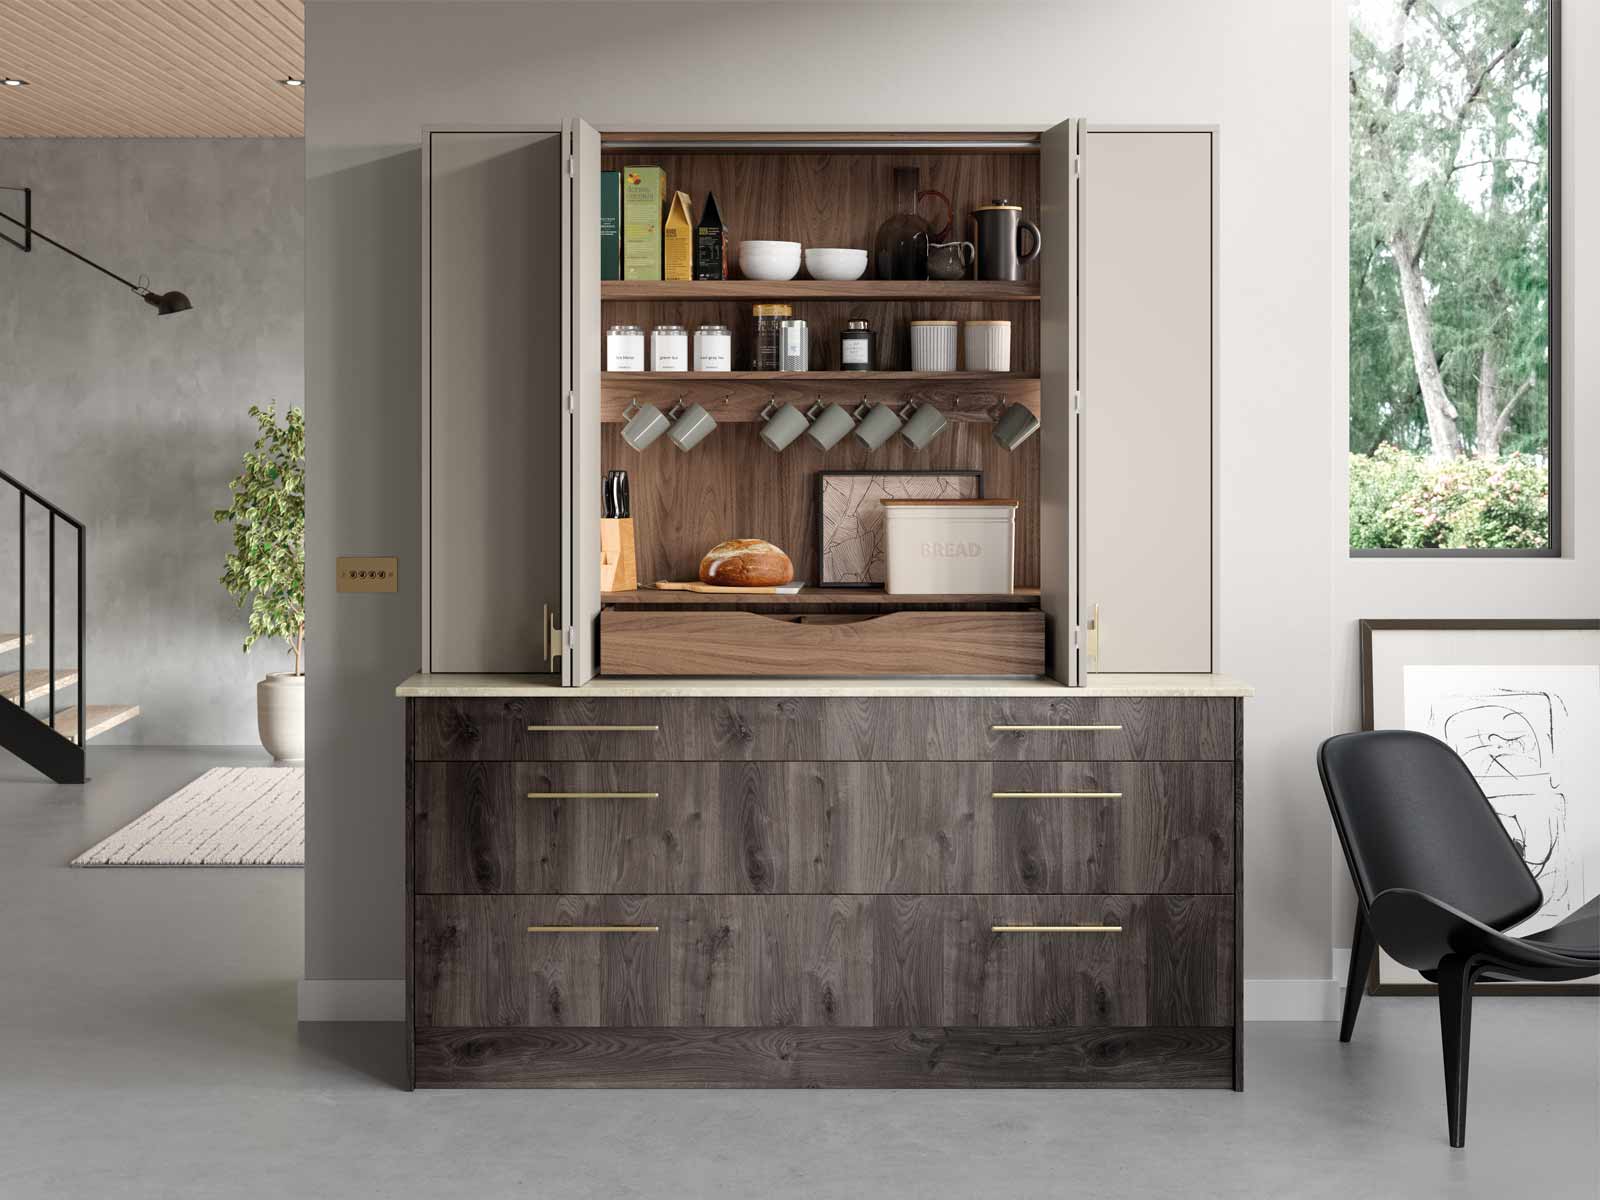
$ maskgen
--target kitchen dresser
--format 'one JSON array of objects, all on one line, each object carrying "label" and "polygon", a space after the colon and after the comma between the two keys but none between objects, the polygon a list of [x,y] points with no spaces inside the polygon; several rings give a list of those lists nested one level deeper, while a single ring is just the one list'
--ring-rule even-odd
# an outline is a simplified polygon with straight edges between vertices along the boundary
[{"label": "kitchen dresser", "polygon": [[[1240,1086],[1243,684],[1216,674],[1214,499],[1216,130],[1184,127],[1105,127],[1071,119],[1044,131],[604,131],[570,119],[512,129],[433,128],[423,134],[422,663],[406,683],[408,1020],[415,1086]],[[982,470],[988,495],[1018,500],[1014,594],[896,597],[878,589],[808,589],[797,596],[600,590],[602,473],[630,472],[639,581],[691,579],[702,552],[725,537],[764,537],[785,547],[806,579],[817,555],[817,470]],[[911,167],[962,211],[1007,196],[1041,225],[1045,251],[1016,281],[600,281],[598,173],[633,163],[662,165],[669,191],[714,192],[733,236],[864,247],[891,208],[890,179]],[[613,374],[600,368],[608,324],[729,324],[735,362],[745,362],[751,303],[789,302],[813,329],[813,371]],[[779,401],[934,405],[950,426],[933,445],[766,449],[757,437],[762,407]],[[1011,372],[909,372],[911,320],[1010,320]],[[718,426],[694,451],[629,448],[619,433],[630,403],[702,404]],[[870,320],[879,371],[844,372],[830,354],[850,319]],[[1008,451],[989,436],[1000,413],[1019,404],[1040,417],[1039,434]]]},{"label": "kitchen dresser", "polygon": [[568,690],[516,676],[418,675],[406,682],[410,1045],[415,1086],[1106,1086],[1241,1087],[1242,684],[1219,676],[1100,677],[1070,690],[1054,682],[606,681]]}]

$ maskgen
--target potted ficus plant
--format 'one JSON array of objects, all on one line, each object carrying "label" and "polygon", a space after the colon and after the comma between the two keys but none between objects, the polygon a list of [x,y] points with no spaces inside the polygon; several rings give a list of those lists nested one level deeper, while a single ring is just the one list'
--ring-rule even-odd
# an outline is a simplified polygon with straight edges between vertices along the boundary
[{"label": "potted ficus plant", "polygon": [[249,600],[248,632],[242,645],[246,653],[259,638],[282,639],[293,657],[293,672],[270,672],[257,685],[258,728],[262,744],[277,761],[299,761],[305,757],[304,689],[303,655],[305,631],[304,476],[305,426],[303,409],[290,408],[280,426],[274,406],[251,406],[248,413],[258,422],[259,438],[243,456],[243,472],[229,484],[232,499],[229,508],[214,510],[215,521],[232,523],[234,544],[220,581],[242,609]]}]

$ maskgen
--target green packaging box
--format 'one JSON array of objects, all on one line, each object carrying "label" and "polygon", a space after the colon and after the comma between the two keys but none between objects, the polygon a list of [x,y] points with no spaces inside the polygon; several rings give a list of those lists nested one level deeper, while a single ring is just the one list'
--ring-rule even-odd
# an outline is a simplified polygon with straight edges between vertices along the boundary
[{"label": "green packaging box", "polygon": [[665,189],[665,171],[657,166],[624,166],[622,173],[623,258],[623,278],[632,281],[662,280],[662,218]]},{"label": "green packaging box", "polygon": [[602,280],[620,280],[622,276],[622,226],[621,171],[602,171],[600,182],[600,251]]}]

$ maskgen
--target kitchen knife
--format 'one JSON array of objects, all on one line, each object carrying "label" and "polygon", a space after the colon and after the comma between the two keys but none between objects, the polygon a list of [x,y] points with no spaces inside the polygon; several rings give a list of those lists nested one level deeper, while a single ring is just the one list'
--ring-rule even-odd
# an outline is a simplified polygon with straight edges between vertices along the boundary
[{"label": "kitchen knife", "polygon": [[631,503],[629,487],[629,478],[626,471],[619,470],[617,473],[618,479],[617,504],[617,516],[625,518],[631,517]]}]

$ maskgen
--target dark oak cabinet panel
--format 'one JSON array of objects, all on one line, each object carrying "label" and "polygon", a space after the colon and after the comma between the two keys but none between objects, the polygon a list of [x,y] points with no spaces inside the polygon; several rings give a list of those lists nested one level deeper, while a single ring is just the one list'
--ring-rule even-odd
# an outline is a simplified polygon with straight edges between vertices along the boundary
[{"label": "dark oak cabinet panel", "polygon": [[415,805],[416,887],[424,893],[935,893],[1226,893],[1233,889],[1233,765],[1226,763],[542,763],[418,763]]},{"label": "dark oak cabinet panel", "polygon": [[1242,823],[1240,700],[1158,697],[692,697],[413,699],[408,706],[408,1003],[412,1081],[418,1086],[1242,1086],[1239,893]]},{"label": "dark oak cabinet panel", "polygon": [[418,1026],[972,1026],[1229,1025],[1232,1020],[1230,897],[1058,896],[838,896],[520,897],[419,896],[417,900]]},{"label": "dark oak cabinet panel", "polygon": [[937,761],[999,759],[1022,761],[1232,761],[1234,748],[1233,701],[1225,698],[964,698],[936,697],[720,698],[621,697],[602,699],[441,699],[428,701],[418,721],[416,756],[419,760],[655,761],[747,760]]}]

